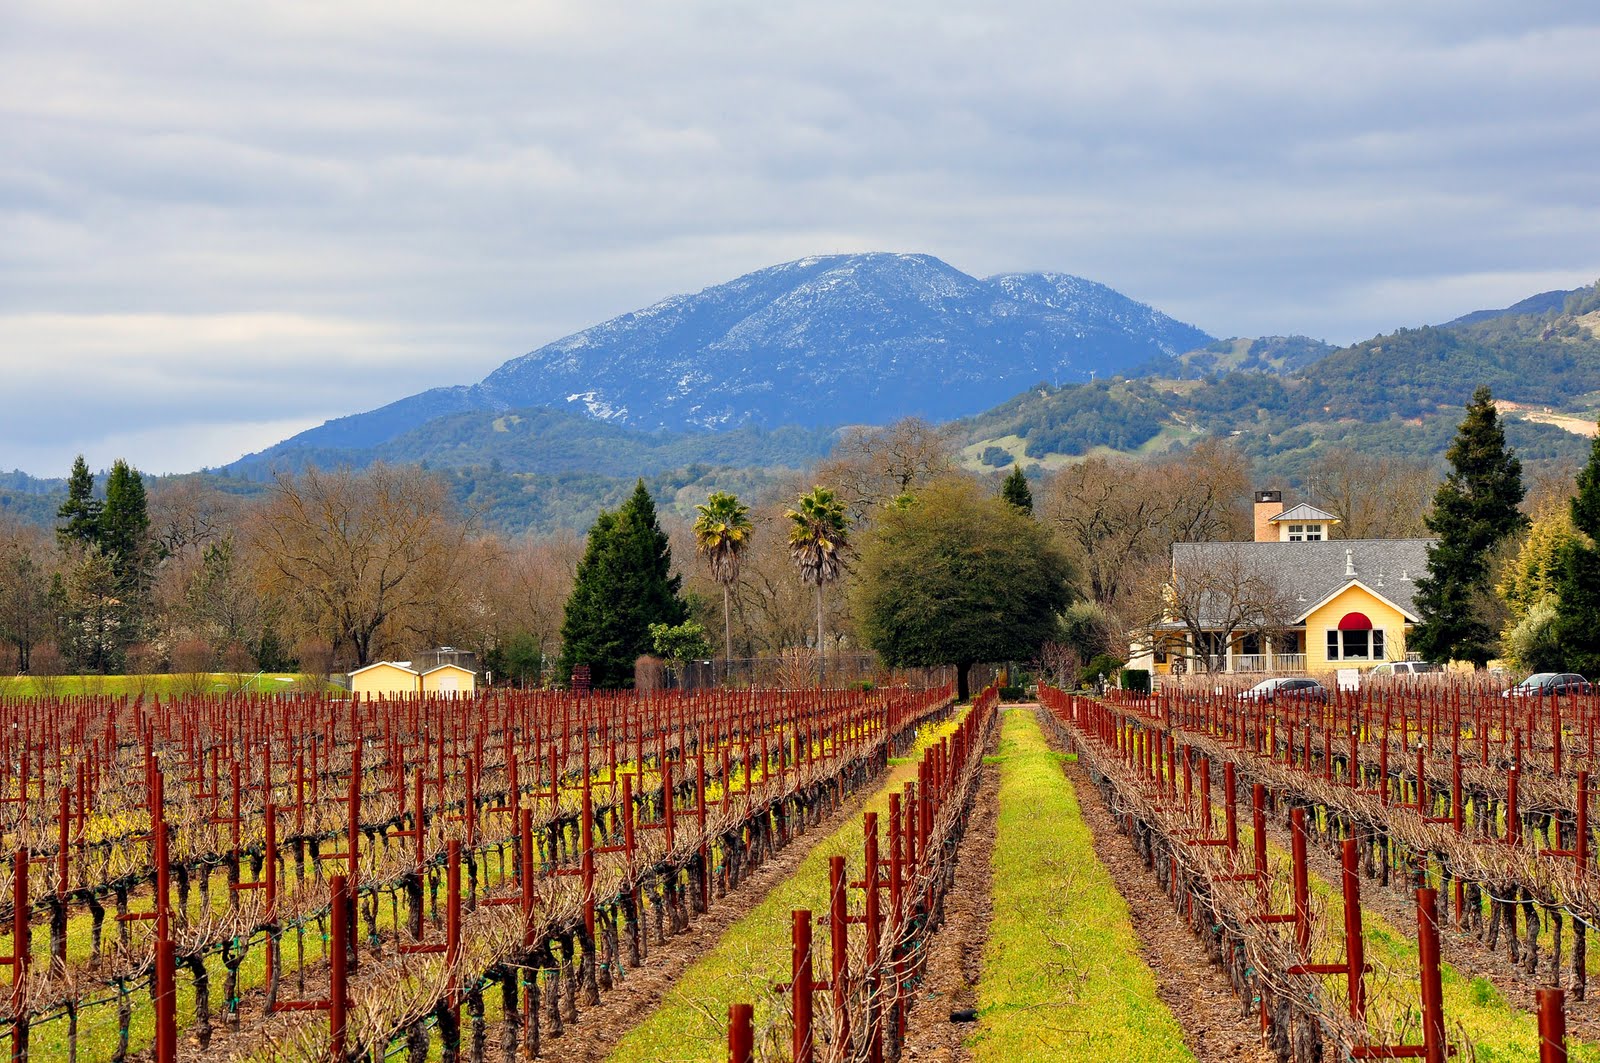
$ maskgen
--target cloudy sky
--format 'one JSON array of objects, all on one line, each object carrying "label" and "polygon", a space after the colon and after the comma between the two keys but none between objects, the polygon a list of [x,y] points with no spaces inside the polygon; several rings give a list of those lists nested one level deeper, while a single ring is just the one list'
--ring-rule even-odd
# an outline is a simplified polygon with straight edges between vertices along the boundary
[{"label": "cloudy sky", "polygon": [[473,382],[508,358],[617,313],[803,254],[866,250],[927,251],[972,274],[1050,268],[1097,279],[1220,336],[1303,332],[1342,343],[1600,277],[1600,12],[1586,4],[1460,0],[1287,3],[1278,0],[950,3],[538,0],[218,3],[12,0],[0,11],[0,466],[59,476],[79,450],[98,468],[122,455],[151,472],[220,464],[313,424],[440,384]]}]

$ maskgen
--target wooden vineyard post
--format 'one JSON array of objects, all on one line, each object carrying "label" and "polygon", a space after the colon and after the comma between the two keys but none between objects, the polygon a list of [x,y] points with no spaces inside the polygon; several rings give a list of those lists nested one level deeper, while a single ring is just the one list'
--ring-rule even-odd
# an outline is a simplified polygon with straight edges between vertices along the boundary
[{"label": "wooden vineyard post", "polygon": [[265,838],[261,879],[255,882],[233,884],[233,890],[249,890],[262,889],[264,895],[263,922],[269,926],[269,939],[264,960],[264,978],[269,994],[273,992],[276,982],[274,977],[277,961],[277,884],[278,874],[277,853],[276,806],[269,802],[265,809]]},{"label": "wooden vineyard post", "polygon": [[[1342,850],[1342,887],[1344,907],[1344,931],[1346,939],[1346,958],[1343,963],[1331,964],[1302,963],[1288,968],[1288,974],[1345,974],[1347,978],[1347,992],[1351,1017],[1361,1024],[1365,1023],[1365,998],[1364,975],[1369,969],[1365,963],[1361,913],[1359,896],[1358,859],[1356,843],[1353,839],[1345,839]],[[1300,898],[1296,896],[1297,915],[1300,907]],[[1297,939],[1301,928],[1297,922]]]},{"label": "wooden vineyard post", "polygon": [[791,1063],[814,1063],[813,1019],[815,982],[812,966],[812,913],[808,910],[793,910],[792,915],[792,978],[789,988],[791,993],[793,1022]]},{"label": "wooden vineyard post", "polygon": [[171,936],[169,904],[170,870],[167,830],[164,815],[164,777],[151,758],[147,762],[155,883],[152,912],[118,915],[117,919],[124,922],[153,920],[155,924],[155,986],[154,1001],[156,1012],[154,1055],[157,1063],[173,1063],[177,1052],[176,1020],[175,951]]},{"label": "wooden vineyard post", "polygon": [[754,1063],[753,1008],[751,1004],[733,1004],[729,1006],[728,1063]]},{"label": "wooden vineyard post", "polygon": [[16,1063],[27,1060],[28,1054],[28,1023],[23,1011],[23,997],[30,953],[30,916],[28,876],[29,854],[25,848],[19,848],[13,856],[13,919],[11,956],[0,959],[0,963],[12,967],[11,1007],[13,1018],[12,1047],[12,1060]]},{"label": "wooden vineyard post", "polygon": [[[1417,890],[1420,982],[1423,1044],[1419,1045],[1366,1045],[1352,1047],[1352,1059],[1422,1058],[1427,1063],[1446,1063],[1447,1055],[1442,995],[1441,962],[1436,889],[1425,888]],[[1544,1020],[1541,1010],[1541,1032]]]},{"label": "wooden vineyard post", "polygon": [[1559,988],[1541,988],[1536,991],[1540,1040],[1539,1063],[1566,1063],[1567,1059],[1565,1012],[1565,991]]},{"label": "wooden vineyard post", "polygon": [[835,1021],[834,1039],[848,1057],[851,1034],[848,1011],[848,931],[849,921],[846,889],[845,860],[843,856],[832,856],[830,860],[830,935],[831,955],[830,984],[832,990]]}]

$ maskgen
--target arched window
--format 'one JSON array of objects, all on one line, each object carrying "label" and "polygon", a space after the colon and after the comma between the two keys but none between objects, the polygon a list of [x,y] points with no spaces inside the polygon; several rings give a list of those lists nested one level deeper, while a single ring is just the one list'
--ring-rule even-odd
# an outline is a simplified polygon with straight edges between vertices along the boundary
[{"label": "arched window", "polygon": [[1384,656],[1384,630],[1375,628],[1367,614],[1357,611],[1352,611],[1341,618],[1336,628],[1327,632],[1328,660],[1381,660]]}]

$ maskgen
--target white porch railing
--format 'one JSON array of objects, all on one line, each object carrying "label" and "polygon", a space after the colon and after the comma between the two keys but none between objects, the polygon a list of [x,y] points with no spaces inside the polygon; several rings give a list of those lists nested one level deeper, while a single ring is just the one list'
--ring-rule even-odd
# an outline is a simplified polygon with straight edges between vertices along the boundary
[{"label": "white porch railing", "polygon": [[1290,672],[1304,670],[1306,661],[1304,654],[1234,654],[1231,659],[1231,671],[1235,673]]}]

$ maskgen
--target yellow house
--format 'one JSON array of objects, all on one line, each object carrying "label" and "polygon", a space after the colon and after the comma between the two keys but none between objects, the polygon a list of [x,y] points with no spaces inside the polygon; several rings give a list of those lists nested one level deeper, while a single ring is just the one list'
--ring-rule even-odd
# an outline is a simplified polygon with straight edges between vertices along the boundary
[{"label": "yellow house", "polygon": [[352,694],[368,697],[391,697],[399,695],[414,695],[422,690],[422,676],[410,666],[410,661],[394,662],[385,661],[372,664],[349,673]]},{"label": "yellow house", "polygon": [[1337,516],[1304,504],[1285,511],[1278,491],[1264,491],[1255,496],[1255,539],[1245,543],[1175,543],[1165,619],[1131,646],[1129,666],[1163,674],[1185,671],[1330,673],[1343,669],[1366,669],[1383,662],[1407,659],[1407,636],[1417,620],[1414,601],[1417,578],[1426,572],[1429,539],[1330,539]]},{"label": "yellow house", "polygon": [[474,693],[475,689],[476,673],[471,669],[455,664],[443,664],[420,673],[421,689],[424,693],[462,696]]}]

